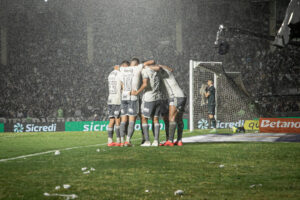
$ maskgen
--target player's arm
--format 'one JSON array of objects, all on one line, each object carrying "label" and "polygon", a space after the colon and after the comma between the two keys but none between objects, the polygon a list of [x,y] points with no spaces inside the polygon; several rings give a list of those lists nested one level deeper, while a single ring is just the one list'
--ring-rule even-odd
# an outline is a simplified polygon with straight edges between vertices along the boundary
[{"label": "player's arm", "polygon": [[[121,90],[125,89],[124,88],[124,83],[123,76],[122,72],[119,72],[118,74],[118,78],[120,82],[121,86]],[[113,67],[115,68],[114,69],[118,70],[121,68],[119,67],[121,66],[117,65]]]},{"label": "player's arm", "polygon": [[155,65],[153,66],[147,66],[147,68],[151,68],[150,69],[155,71],[159,71],[161,67],[159,65]]},{"label": "player's arm", "polygon": [[148,83],[148,78],[145,78],[144,80],[143,78],[143,82],[140,88],[136,91],[131,91],[131,95],[132,95],[136,96],[140,93],[147,87]]},{"label": "player's arm", "polygon": [[210,92],[209,91],[205,93],[205,97],[209,97],[210,96]]},{"label": "player's arm", "polygon": [[154,60],[150,60],[143,63],[144,66],[152,65],[156,62]]},{"label": "player's arm", "polygon": [[206,89],[205,96],[206,98],[210,96],[210,92],[208,86]]},{"label": "player's arm", "polygon": [[173,72],[173,69],[172,68],[165,65],[160,65],[158,66],[168,71]]}]

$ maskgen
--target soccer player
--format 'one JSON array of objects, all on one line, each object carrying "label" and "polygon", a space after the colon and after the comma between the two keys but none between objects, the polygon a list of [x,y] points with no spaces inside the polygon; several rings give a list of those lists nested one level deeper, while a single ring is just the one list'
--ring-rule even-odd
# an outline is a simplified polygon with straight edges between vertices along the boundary
[{"label": "soccer player", "polygon": [[[160,110],[160,114],[165,124],[166,141],[168,141],[169,137],[169,103],[167,90],[163,81],[160,76],[160,85],[161,99]],[[161,143],[160,146],[163,146],[164,144],[165,143]],[[159,75],[161,74],[160,72]],[[154,127],[154,124],[153,125]],[[154,134],[155,136],[155,133]]]},{"label": "soccer player", "polygon": [[[183,125],[184,127],[183,120],[183,115],[187,98],[177,82],[170,67],[162,65],[160,65],[161,68],[160,73],[161,79],[162,79],[167,91],[169,99],[169,135],[168,139],[165,143],[164,146],[172,146],[176,145],[180,146],[184,145],[182,143]],[[177,141],[173,144],[176,128],[177,126]]]},{"label": "soccer player", "polygon": [[121,123],[120,127],[121,135],[121,141],[125,134],[126,128],[126,124],[129,119],[128,132],[128,134],[124,143],[124,146],[131,146],[131,141],[130,141],[134,131],[135,121],[137,116],[139,112],[139,96],[130,94],[132,90],[136,90],[140,87],[141,83],[141,73],[143,69],[143,66],[145,66],[153,63],[155,61],[147,61],[144,63],[140,64],[138,59],[134,57],[131,61],[130,66],[124,68],[124,70],[122,74],[123,90],[122,96],[121,111]]},{"label": "soccer player", "polygon": [[[108,105],[109,123],[107,133],[108,131],[108,142],[107,146],[120,146],[121,143],[120,138],[120,114],[121,94],[121,79],[120,75],[119,66],[115,66],[113,71],[109,74],[108,79],[109,94],[107,103]],[[113,136],[114,126],[116,132],[117,140],[115,144],[113,141]]]},{"label": "soccer player", "polygon": [[215,108],[216,104],[215,99],[215,88],[212,80],[208,80],[207,82],[208,86],[207,86],[205,95],[208,100],[208,112],[209,124],[209,128],[214,128],[210,131],[213,133],[217,132],[216,131],[216,121],[214,117],[215,113]]},{"label": "soccer player", "polygon": [[143,70],[142,71],[143,82],[141,86],[138,90],[134,90],[130,93],[133,95],[137,95],[141,93],[142,92],[144,92],[143,96],[143,100],[142,121],[142,127],[144,134],[145,138],[145,142],[140,145],[146,147],[151,146],[149,136],[148,118],[152,118],[154,122],[154,127],[153,127],[155,135],[154,142],[153,140],[152,146],[159,146],[159,136],[160,126],[159,121],[161,97],[160,88],[160,80],[158,74],[159,69],[157,66],[156,70],[151,69],[155,66],[151,65],[150,66],[150,67],[145,66]]},{"label": "soccer player", "polygon": [[127,132],[127,128],[126,126],[128,122],[129,108],[130,103],[130,99],[131,83],[133,74],[133,70],[130,66],[129,68],[130,62],[126,60],[122,62],[120,67],[121,77],[122,92],[121,95],[121,115],[120,132],[121,142],[120,146],[124,146],[125,138],[124,140],[125,135]]}]

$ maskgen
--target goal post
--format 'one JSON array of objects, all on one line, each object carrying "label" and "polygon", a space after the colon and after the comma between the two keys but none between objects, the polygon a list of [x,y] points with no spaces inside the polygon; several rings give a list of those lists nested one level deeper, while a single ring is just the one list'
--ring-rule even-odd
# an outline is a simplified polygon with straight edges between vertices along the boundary
[{"label": "goal post", "polygon": [[[196,61],[190,60],[189,67],[189,107],[189,130],[192,131],[193,131],[195,127],[194,126],[194,83],[195,85],[194,78],[194,69],[202,65],[217,65],[221,67],[222,66],[222,62],[208,62]],[[215,73],[213,73],[213,79],[215,87],[217,86],[217,74]],[[215,113],[215,117],[217,120],[217,109],[216,107]],[[217,95],[217,90],[216,92],[216,97]],[[216,100],[217,102],[217,99]]]},{"label": "goal post", "polygon": [[197,129],[210,129],[208,121],[208,110],[207,99],[205,96],[205,90],[207,86],[207,80],[213,80],[216,91],[216,99],[215,116],[217,123],[217,128],[229,128],[233,126],[233,124],[243,126],[244,121],[248,119],[251,120],[259,116],[259,112],[246,89],[243,83],[242,77],[240,72],[225,72],[222,62],[207,62],[190,60],[189,65],[189,127],[190,131]]}]

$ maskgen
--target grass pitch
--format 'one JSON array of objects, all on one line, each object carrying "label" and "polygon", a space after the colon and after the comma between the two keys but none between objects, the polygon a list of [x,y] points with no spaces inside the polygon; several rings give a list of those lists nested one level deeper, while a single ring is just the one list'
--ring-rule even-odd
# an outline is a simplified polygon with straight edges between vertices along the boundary
[{"label": "grass pitch", "polygon": [[[77,194],[79,199],[91,200],[96,199],[196,199],[300,199],[300,143],[211,143],[187,144],[182,147],[140,147],[140,134],[136,132],[132,142],[135,146],[130,148],[106,147],[107,133],[67,132],[58,132],[56,133],[24,133],[20,134],[6,133],[0,133],[0,159],[9,158],[52,150],[60,149],[61,154],[56,156],[52,153],[8,161],[0,163],[0,199],[24,199],[28,200],[41,199],[67,199],[63,197],[46,197],[42,193]],[[70,184],[72,188],[55,190],[56,185]],[[88,174],[83,174],[81,167],[96,168]],[[180,197],[174,195],[174,192],[179,189],[184,190],[184,195]],[[205,132],[184,133],[184,137],[206,133]],[[64,148],[79,147],[81,148],[67,149]]]}]

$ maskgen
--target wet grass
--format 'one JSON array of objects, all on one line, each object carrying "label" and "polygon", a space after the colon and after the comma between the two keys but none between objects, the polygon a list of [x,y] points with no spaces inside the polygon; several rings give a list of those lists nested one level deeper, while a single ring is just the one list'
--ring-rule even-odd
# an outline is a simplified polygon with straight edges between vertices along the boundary
[{"label": "wet grass", "polygon": [[[300,199],[300,143],[212,143],[190,144],[179,147],[142,148],[138,144],[140,143],[139,134],[135,134],[134,147],[126,148],[99,146],[87,147],[69,150],[62,150],[60,155],[56,156],[52,153],[38,156],[4,162],[0,162],[0,199],[66,199],[62,197],[44,197],[43,192],[66,194],[76,194],[81,199],[200,199]],[[26,135],[17,134],[0,134],[0,159],[40,152],[77,146],[104,144],[106,140],[106,133],[85,133],[81,132],[67,133],[34,133]],[[70,184],[72,188],[55,190],[56,185]],[[81,167],[96,168],[88,174],[83,174]],[[183,190],[185,194],[181,197],[175,196],[174,192],[179,189]],[[206,132],[185,133],[186,136],[196,135],[206,133]],[[100,152],[95,151],[100,148]]]}]

